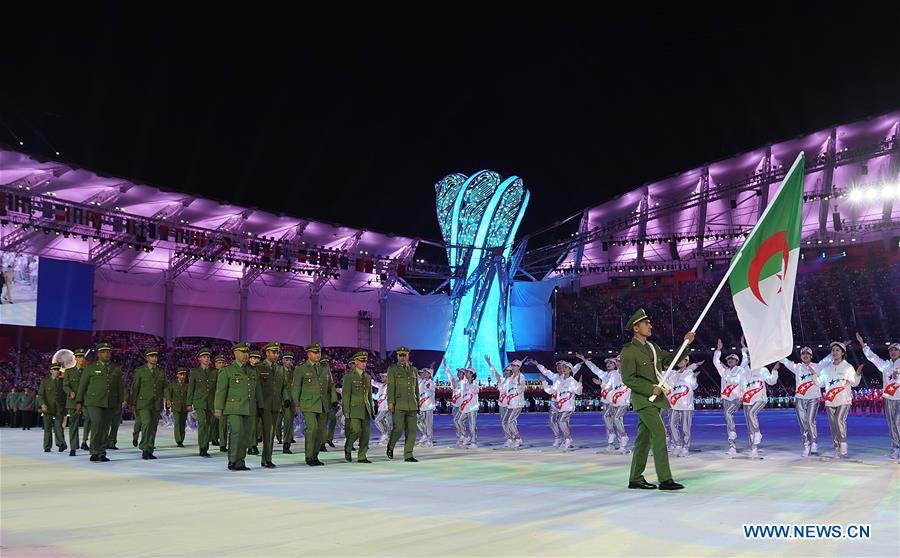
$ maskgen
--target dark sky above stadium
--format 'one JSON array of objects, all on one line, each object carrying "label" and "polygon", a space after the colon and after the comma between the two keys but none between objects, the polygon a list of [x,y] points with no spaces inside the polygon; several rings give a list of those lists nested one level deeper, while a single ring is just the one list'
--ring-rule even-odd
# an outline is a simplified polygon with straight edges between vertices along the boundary
[{"label": "dark sky above stadium", "polygon": [[742,3],[684,13],[683,3],[637,3],[630,15],[601,8],[562,8],[560,3],[510,5],[430,3],[401,7],[378,2],[313,12],[302,3],[220,3],[198,8],[193,2],[149,3],[141,10],[126,2],[91,5],[18,2],[4,8],[0,102],[0,143],[13,148],[22,139],[26,150],[107,173],[243,205],[398,234],[437,239],[433,183],[450,172],[472,173],[484,167],[523,177],[533,196],[520,232],[529,232],[642,184],[768,143],[900,107],[900,64],[897,57],[900,4],[844,4],[838,12],[820,2],[803,6]]}]

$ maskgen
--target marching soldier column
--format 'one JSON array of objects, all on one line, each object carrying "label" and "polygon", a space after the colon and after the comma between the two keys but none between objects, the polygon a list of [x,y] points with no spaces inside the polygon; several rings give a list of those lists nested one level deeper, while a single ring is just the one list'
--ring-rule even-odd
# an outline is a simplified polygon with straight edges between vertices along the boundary
[{"label": "marching soldier column", "polygon": [[404,456],[404,462],[418,462],[413,455],[415,443],[419,403],[418,371],[409,362],[410,349],[400,346],[396,351],[398,362],[388,368],[387,377],[387,397],[389,409],[393,416],[393,424],[386,452],[387,457],[393,460],[393,450],[401,435],[405,435]]},{"label": "marching soldier column", "polygon": [[121,369],[110,361],[111,346],[103,341],[97,345],[98,360],[84,369],[76,395],[76,413],[80,413],[86,406],[91,422],[91,430],[90,445],[91,461],[100,462],[109,462],[106,456],[107,444],[110,440],[110,431],[111,423],[117,410],[120,416],[125,390]]},{"label": "marching soldier column", "polygon": [[62,378],[59,377],[60,365],[53,362],[50,367],[50,376],[46,377],[41,381],[37,394],[38,399],[41,403],[40,407],[43,414],[43,430],[44,434],[43,443],[44,452],[49,452],[52,445],[52,437],[55,436],[59,452],[63,452],[67,449],[62,428],[62,420],[64,415],[66,396],[63,385]]},{"label": "marching soldier column", "polygon": [[132,397],[131,406],[136,412],[141,424],[139,446],[142,451],[142,459],[149,460],[157,459],[153,454],[160,415],[163,408],[164,393],[166,385],[165,373],[157,367],[158,357],[158,349],[150,348],[145,351],[147,363],[135,370],[132,388]]},{"label": "marching soldier column", "polygon": [[344,449],[344,455],[347,462],[352,462],[352,450],[355,442],[359,440],[359,449],[357,455],[357,463],[372,463],[367,458],[371,428],[371,422],[374,417],[374,409],[372,401],[372,378],[365,370],[368,357],[366,351],[360,351],[353,355],[353,370],[346,373],[342,383],[342,393],[343,411],[347,433]]},{"label": "marching soldier column", "polygon": [[318,342],[306,346],[307,360],[294,370],[291,388],[291,398],[293,407],[303,413],[305,424],[305,454],[306,464],[310,466],[318,466],[325,464],[318,459],[319,451],[325,442],[327,414],[336,396],[334,384],[330,369],[320,364],[321,354],[321,346]]},{"label": "marching soldier column", "polygon": [[186,380],[187,372],[187,367],[179,367],[176,374],[176,381],[168,384],[165,391],[166,409],[172,413],[174,437],[177,447],[184,447],[185,430],[187,415],[190,407],[187,402],[188,384]]},{"label": "marching soldier column", "polygon": [[[68,423],[70,450],[69,456],[75,456],[78,448],[85,450],[89,449],[87,442],[90,432],[90,421],[88,416],[76,411],[76,394],[84,369],[86,350],[78,348],[73,351],[76,361],[76,366],[68,369],[64,372],[63,385],[66,396],[65,405],[68,416]],[[83,417],[84,423],[84,441],[79,444],[79,423]]]},{"label": "marching soldier column", "polygon": [[276,423],[280,415],[284,402],[289,401],[290,395],[284,385],[284,369],[276,363],[280,349],[279,343],[273,342],[266,345],[265,349],[266,359],[257,366],[258,380],[258,401],[259,413],[262,424],[263,451],[261,459],[261,466],[265,468],[275,468],[272,458]]},{"label": "marching soldier column", "polygon": [[[211,457],[208,451],[216,426],[213,417],[214,405],[219,369],[210,367],[211,357],[211,350],[204,347],[197,353],[200,366],[191,370],[186,395],[187,411],[195,410],[198,424],[198,436],[199,456],[204,457]],[[224,357],[220,362],[224,367]]]},{"label": "marching soldier column", "polygon": [[234,361],[219,372],[214,405],[214,415],[220,420],[226,420],[229,431],[227,443],[228,451],[228,470],[249,470],[245,462],[251,424],[257,417],[257,378],[254,370],[249,364],[249,346],[244,342],[233,345]]}]

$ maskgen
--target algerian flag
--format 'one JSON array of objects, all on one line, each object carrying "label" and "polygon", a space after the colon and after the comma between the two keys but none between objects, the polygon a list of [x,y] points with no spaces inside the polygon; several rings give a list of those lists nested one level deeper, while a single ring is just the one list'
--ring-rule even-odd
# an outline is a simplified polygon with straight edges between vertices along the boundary
[{"label": "algerian flag", "polygon": [[779,190],[732,261],[732,272],[729,278],[735,308],[746,338],[752,369],[765,366],[791,354],[793,347],[793,337],[791,321],[795,282],[800,256],[804,170],[804,155],[801,151],[784,179]]}]

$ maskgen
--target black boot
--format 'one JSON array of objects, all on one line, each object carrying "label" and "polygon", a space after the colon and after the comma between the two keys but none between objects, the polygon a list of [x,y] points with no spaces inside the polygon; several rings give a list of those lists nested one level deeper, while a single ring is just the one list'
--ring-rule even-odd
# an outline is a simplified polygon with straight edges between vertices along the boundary
[{"label": "black boot", "polygon": [[283,454],[291,454],[293,453],[290,448],[290,445],[288,444],[284,444],[283,447]]},{"label": "black boot", "polygon": [[81,446],[80,446],[82,450],[87,451],[89,451],[89,447],[87,443],[88,442],[82,442]]}]

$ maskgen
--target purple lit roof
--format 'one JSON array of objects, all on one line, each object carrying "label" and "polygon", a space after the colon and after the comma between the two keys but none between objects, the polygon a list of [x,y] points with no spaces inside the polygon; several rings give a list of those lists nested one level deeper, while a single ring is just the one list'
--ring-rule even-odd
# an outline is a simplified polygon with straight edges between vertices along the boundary
[{"label": "purple lit roof", "polygon": [[[351,253],[375,256],[396,257],[415,241],[411,238],[386,234],[289,216],[224,203],[177,192],[166,191],[153,186],[98,174],[88,170],[70,167],[60,162],[44,161],[17,151],[0,149],[0,185],[9,185],[24,178],[42,173],[53,173],[48,181],[30,189],[31,194],[53,195],[62,200],[86,204],[98,199],[107,210],[120,209],[123,214],[151,217],[166,209],[186,204],[170,221],[173,225],[184,221],[195,227],[215,229],[227,221],[245,214],[239,225],[241,234],[279,238],[304,223],[308,223],[298,240],[311,246],[340,247],[362,231],[361,236]],[[30,239],[18,250],[54,258],[87,261],[89,244],[79,239],[39,234]],[[124,250],[106,265],[115,270],[137,273],[166,269],[175,248],[173,244],[158,242],[151,253]],[[237,280],[243,273],[242,266],[197,261],[185,273],[190,277]],[[329,286],[342,291],[371,290],[381,286],[370,282],[376,275],[351,269],[341,271],[341,278],[329,280]],[[310,283],[314,277],[287,273],[266,272],[256,280],[269,285],[285,285],[293,282]],[[406,290],[398,284],[394,290]]]},{"label": "purple lit roof", "polygon": [[[898,146],[900,110],[880,116],[835,127],[837,153],[869,152],[876,145],[889,145],[888,152],[879,156],[857,157],[835,169],[833,183],[834,190],[852,190],[856,188],[895,188],[892,204],[882,197],[851,202],[848,198],[804,203],[804,239],[818,238],[820,204],[827,203],[828,234],[835,235],[831,221],[835,204],[846,228],[882,222],[887,207],[889,220],[900,220],[900,201],[897,197],[900,150]],[[609,227],[612,223],[634,216],[645,193],[649,193],[649,208],[661,207],[687,199],[698,190],[703,167],[677,174],[665,179],[642,186],[588,210],[589,229]],[[737,228],[749,230],[755,224],[759,214],[758,196],[750,189],[736,194],[736,208],[731,208],[729,197],[709,202],[707,209],[707,231],[714,231]],[[767,148],[762,147],[709,165],[710,191],[746,180],[761,169]],[[638,236],[638,224],[632,224],[598,236],[585,247],[582,266],[632,262],[637,256],[637,246],[610,246],[604,252],[603,241],[610,239],[628,239]],[[814,161],[825,151],[832,129],[827,129],[771,145],[773,169],[789,167],[801,150],[805,152],[807,162]],[[695,206],[675,210],[647,221],[647,237],[697,234],[699,208]],[[644,245],[644,258],[647,263],[672,261],[667,244],[659,243]],[[808,196],[822,192],[824,171],[820,170],[806,174],[805,191]],[[724,250],[736,248],[740,239],[705,241],[705,250]],[[690,259],[697,242],[678,242],[680,260]],[[882,229],[852,235],[857,241],[881,239]],[[776,193],[780,180],[769,186],[769,200]],[[572,265],[575,257],[571,252],[563,265]]]}]

